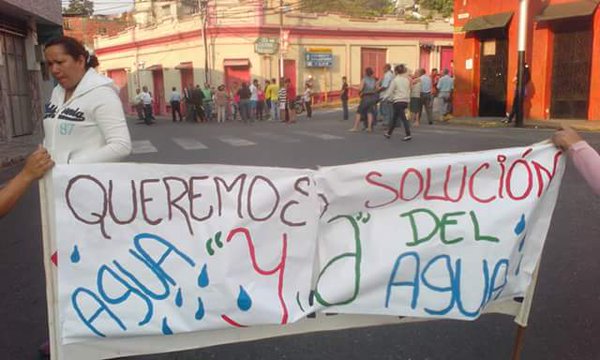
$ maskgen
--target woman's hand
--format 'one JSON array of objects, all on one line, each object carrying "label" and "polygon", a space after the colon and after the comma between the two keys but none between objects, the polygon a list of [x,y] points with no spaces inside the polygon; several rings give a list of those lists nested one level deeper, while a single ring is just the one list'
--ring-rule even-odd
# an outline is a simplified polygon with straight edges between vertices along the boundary
[{"label": "woman's hand", "polygon": [[565,151],[569,149],[572,145],[582,140],[582,139],[577,132],[567,125],[561,124],[561,128],[554,134],[552,138],[552,142],[558,147]]},{"label": "woman's hand", "polygon": [[36,180],[42,177],[48,170],[54,166],[54,162],[51,158],[47,150],[40,145],[39,145],[36,151],[29,155],[27,159],[24,167],[22,171],[23,176],[30,181]]}]

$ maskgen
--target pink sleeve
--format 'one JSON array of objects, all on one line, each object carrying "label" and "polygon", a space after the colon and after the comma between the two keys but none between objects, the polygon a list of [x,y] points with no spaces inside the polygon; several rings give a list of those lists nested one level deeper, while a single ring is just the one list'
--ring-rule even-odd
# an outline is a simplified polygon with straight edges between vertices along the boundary
[{"label": "pink sleeve", "polygon": [[568,153],[575,166],[595,193],[595,194],[600,195],[600,156],[586,141],[579,141],[571,146],[568,151]]}]

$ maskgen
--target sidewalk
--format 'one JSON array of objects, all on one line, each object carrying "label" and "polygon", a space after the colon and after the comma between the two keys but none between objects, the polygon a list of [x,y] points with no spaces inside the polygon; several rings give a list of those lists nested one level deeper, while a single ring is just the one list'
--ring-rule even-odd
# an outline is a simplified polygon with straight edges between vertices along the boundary
[{"label": "sidewalk", "polygon": [[[31,153],[42,142],[41,135],[38,134],[34,135],[14,138],[7,142],[0,142],[0,170],[20,163]],[[545,121],[525,120],[524,128],[555,129],[559,128],[561,123],[566,123],[578,131],[600,131],[600,121],[574,120],[549,120]],[[470,126],[484,128],[504,128],[514,126],[501,123],[502,118],[455,117],[447,122],[439,122],[437,124],[451,126],[455,125],[462,126]],[[327,103],[315,104],[314,110],[323,109],[341,108],[341,102],[333,102]]]}]

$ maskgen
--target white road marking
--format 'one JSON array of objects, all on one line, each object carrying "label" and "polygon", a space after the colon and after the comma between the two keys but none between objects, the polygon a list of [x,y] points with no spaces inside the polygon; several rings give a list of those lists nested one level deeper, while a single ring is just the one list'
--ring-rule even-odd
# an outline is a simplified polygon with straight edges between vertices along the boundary
[{"label": "white road marking", "polygon": [[344,139],[344,137],[342,137],[325,133],[316,133],[305,131],[294,131],[294,133],[311,137],[317,138],[323,140],[337,140]]},{"label": "white road marking", "polygon": [[132,141],[132,153],[135,154],[139,154],[154,153],[158,152],[157,148],[148,140],[138,140],[136,141]]},{"label": "white road marking", "polygon": [[208,149],[208,147],[202,143],[192,138],[173,138],[172,140],[178,145],[185,150],[197,150]]},{"label": "white road marking", "polygon": [[274,133],[266,132],[255,132],[252,134],[258,137],[276,141],[278,142],[287,143],[298,143],[302,141],[299,139],[287,136]]},{"label": "white road marking", "polygon": [[257,144],[248,140],[234,137],[219,137],[218,139],[221,141],[233,146],[237,147],[248,146],[256,145]]}]

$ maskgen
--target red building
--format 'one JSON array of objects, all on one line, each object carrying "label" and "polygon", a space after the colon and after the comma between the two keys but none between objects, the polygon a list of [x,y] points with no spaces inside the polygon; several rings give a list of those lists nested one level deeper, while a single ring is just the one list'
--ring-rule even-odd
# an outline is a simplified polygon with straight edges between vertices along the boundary
[{"label": "red building", "polygon": [[94,37],[100,35],[106,35],[110,36],[115,35],[133,25],[132,20],[125,17],[105,16],[86,16],[63,14],[63,26],[64,34],[77,39],[89,47],[93,47],[94,43]]},{"label": "red building", "polygon": [[[529,0],[526,59],[530,66],[531,81],[527,88],[527,96],[525,102],[525,116],[534,119],[577,119],[600,120],[600,40],[600,13],[597,0]],[[518,56],[517,50],[518,34],[519,0],[476,1],[472,0],[455,0],[454,68],[455,74],[454,114],[460,116],[504,116],[512,105],[515,86],[513,80],[517,74]]]}]

